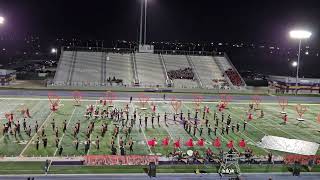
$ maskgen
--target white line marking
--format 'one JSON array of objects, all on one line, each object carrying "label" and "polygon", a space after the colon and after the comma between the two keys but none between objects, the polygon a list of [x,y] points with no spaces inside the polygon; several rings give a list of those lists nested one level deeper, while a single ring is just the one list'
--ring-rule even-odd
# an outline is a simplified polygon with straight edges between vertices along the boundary
[{"label": "white line marking", "polygon": [[23,157],[23,154],[28,147],[36,136],[37,136],[37,132],[38,133],[41,128],[42,130],[42,128],[46,123],[49,119],[53,113],[53,111],[51,111],[51,112],[46,119],[38,129],[38,130],[30,140],[27,145],[26,145],[22,151],[19,156],[22,157]]}]

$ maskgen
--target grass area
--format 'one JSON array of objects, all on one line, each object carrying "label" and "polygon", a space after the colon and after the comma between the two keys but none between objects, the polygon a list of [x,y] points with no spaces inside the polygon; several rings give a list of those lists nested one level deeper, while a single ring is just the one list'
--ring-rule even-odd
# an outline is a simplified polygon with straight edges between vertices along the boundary
[{"label": "grass area", "polygon": [[[100,173],[142,173],[146,172],[147,166],[71,166],[73,167],[67,166],[51,166],[49,174],[68,174],[77,173],[82,174],[95,173],[99,174]],[[157,166],[157,173],[193,173],[198,166],[199,169],[208,173],[217,173],[219,166],[207,165],[198,165],[200,166],[192,165],[171,165],[173,166],[165,165]],[[242,173],[256,173],[285,172],[289,172],[289,166],[281,165],[241,165],[240,168]],[[312,169],[312,172],[320,172],[320,166],[317,166]],[[307,172],[306,168],[302,168],[302,172]]]},{"label": "grass area", "polygon": [[45,162],[0,162],[0,173],[1,175],[10,174],[43,174],[44,172],[44,166]]},{"label": "grass area", "polygon": [[[148,166],[128,166],[121,165],[117,166],[51,166],[48,174],[99,174],[106,173],[110,174],[129,173],[143,173],[147,172]],[[0,175],[11,174],[44,174],[44,166],[45,162],[0,162]],[[198,166],[199,169],[208,173],[217,173],[219,166],[211,165],[158,165],[157,168],[157,173],[193,173]],[[260,173],[283,172],[290,172],[290,166],[282,165],[241,165],[240,168],[242,173]],[[311,172],[320,172],[320,166],[313,167]],[[301,172],[308,172],[306,167],[302,167]]]},{"label": "grass area", "polygon": [[[154,103],[157,107],[155,112],[160,114],[161,118],[158,125],[156,117],[154,121],[154,126],[151,125],[151,107],[147,105],[148,110],[140,110],[140,104],[136,102],[129,105],[130,116],[136,109],[138,115],[130,137],[126,138],[122,128],[120,128],[119,136],[115,138],[115,144],[119,153],[119,139],[122,137],[125,142],[132,136],[134,143],[134,152],[131,154],[151,154],[166,155],[173,150],[172,144],[166,149],[159,145],[154,148],[148,147],[146,141],[156,138],[160,145],[163,138],[168,137],[170,140],[170,144],[180,138],[182,146],[181,150],[185,152],[190,149],[199,151],[203,155],[206,148],[211,148],[216,154],[220,150],[215,148],[210,143],[217,137],[221,138],[224,150],[227,150],[226,143],[230,140],[234,140],[236,149],[243,153],[244,150],[238,146],[238,142],[243,138],[247,141],[247,145],[252,149],[255,155],[260,155],[265,156],[270,151],[256,146],[255,143],[260,141],[263,136],[268,135],[278,136],[315,142],[318,142],[320,125],[316,119],[319,108],[317,104],[308,105],[308,110],[303,117],[308,121],[304,126],[297,126],[295,106],[290,104],[286,110],[289,120],[287,125],[281,125],[282,121],[277,102],[274,103],[260,104],[265,114],[264,118],[259,118],[260,111],[253,112],[254,120],[249,122],[245,131],[243,129],[244,120],[247,116],[248,105],[247,102],[235,103],[231,103],[224,112],[226,120],[229,114],[232,118],[232,124],[240,123],[240,131],[232,133],[230,128],[230,134],[221,134],[221,129],[224,124],[220,122],[217,128],[217,136],[212,133],[209,135],[202,118],[202,112],[205,104],[212,112],[206,115],[212,128],[216,126],[213,120],[213,112],[217,103],[207,103],[200,106],[200,111],[198,115],[201,120],[196,136],[185,131],[179,117],[177,117],[177,122],[173,121],[173,109],[169,102],[160,102]],[[90,137],[92,144],[88,154],[111,154],[110,146],[114,124],[122,124],[119,122],[114,122],[109,119],[86,119],[84,115],[86,108],[89,104],[95,104],[95,101],[84,101],[81,106],[76,107],[72,101],[61,101],[62,105],[58,112],[54,113],[50,112],[48,101],[44,100],[0,99],[1,124],[8,122],[4,117],[4,113],[9,112],[14,112],[15,122],[19,120],[22,127],[22,116],[19,111],[23,107],[29,107],[32,118],[27,119],[27,126],[31,125],[32,131],[31,137],[28,137],[24,131],[16,137],[12,135],[0,136],[0,156],[58,156],[55,142],[56,138],[52,126],[53,119],[59,131],[58,136],[63,149],[62,156],[77,156],[85,155],[84,148],[84,143],[87,139],[85,133],[88,126],[91,121],[95,121],[95,128]],[[46,134],[48,139],[48,144],[47,148],[43,148],[40,133],[36,133],[34,129],[37,120],[40,129],[44,128]],[[184,146],[184,143],[191,138],[196,142],[200,138],[206,139],[205,148],[197,146],[190,148]],[[80,142],[79,149],[76,150],[74,144],[73,129],[78,121],[81,123],[80,132],[77,136]],[[181,109],[187,117],[187,111],[191,111],[191,117],[195,117],[194,104],[189,102],[184,102]],[[100,131],[101,127],[104,122],[108,123],[108,130],[105,136],[101,138]],[[123,109],[127,103],[114,102],[114,108]],[[62,132],[63,121],[67,121],[67,129],[66,134]],[[37,151],[35,143],[38,136],[40,139],[40,147]],[[163,117],[165,112],[169,115],[166,126]],[[144,120],[144,116],[148,116],[148,126],[145,127]],[[95,142],[98,138],[100,141],[100,149],[97,149]],[[275,155],[283,155],[284,153],[276,151],[271,151]],[[139,126],[139,120],[140,115],[142,119],[142,127]],[[202,126],[203,132],[200,137],[199,131]],[[218,111],[218,118],[222,114]]]}]

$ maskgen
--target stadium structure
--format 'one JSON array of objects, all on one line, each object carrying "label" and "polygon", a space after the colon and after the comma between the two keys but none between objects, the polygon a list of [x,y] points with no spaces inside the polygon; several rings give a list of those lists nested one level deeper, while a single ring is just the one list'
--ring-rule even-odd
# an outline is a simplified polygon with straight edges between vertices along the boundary
[{"label": "stadium structure", "polygon": [[[48,85],[57,87],[62,86],[81,87],[85,86],[100,87],[118,86],[121,87],[158,88],[177,88],[181,89],[186,88],[221,89],[240,89],[245,88],[245,83],[235,67],[225,53],[207,52],[198,52],[162,51],[140,52],[132,50],[93,48],[72,48],[62,48],[59,62],[55,77]],[[191,70],[186,77],[182,71],[185,69]],[[177,77],[181,74],[181,77]],[[177,76],[171,75],[176,74]]]},{"label": "stadium structure", "polygon": [[[40,89],[0,89],[0,120],[3,125],[0,137],[0,174],[43,174],[48,175],[72,173],[94,173],[139,173],[138,178],[147,178],[143,173],[147,172],[150,177],[156,176],[156,172],[173,173],[196,173],[190,178],[197,179],[199,174],[214,173],[218,176],[208,175],[208,179],[229,178],[239,178],[242,172],[287,172],[297,175],[301,172],[319,172],[320,166],[319,134],[320,128],[319,97],[289,96],[280,96],[276,93],[257,92],[252,93],[226,53],[218,52],[163,50],[155,50],[153,46],[146,44],[146,29],[142,29],[143,17],[141,12],[140,46],[133,49],[111,49],[99,47],[62,47],[59,53],[59,61],[54,78],[47,83],[47,87]],[[292,80],[274,76],[269,79],[275,82],[274,87],[283,86],[282,81],[293,84]],[[145,92],[149,89],[160,89],[160,92]],[[4,77],[10,80],[9,75],[15,76],[13,71]],[[175,89],[189,91],[174,93]],[[171,179],[172,175],[162,178]],[[296,89],[293,85],[288,89]],[[206,89],[206,94],[200,91]],[[187,179],[188,175],[180,178]],[[146,28],[146,16],[144,22]],[[114,89],[119,88],[121,92]]]}]

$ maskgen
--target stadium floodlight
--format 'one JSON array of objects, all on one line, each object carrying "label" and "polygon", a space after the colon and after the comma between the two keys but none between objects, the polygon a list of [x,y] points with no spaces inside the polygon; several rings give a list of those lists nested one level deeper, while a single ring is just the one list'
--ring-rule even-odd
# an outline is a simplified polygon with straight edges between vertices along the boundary
[{"label": "stadium floodlight", "polygon": [[5,20],[5,18],[1,16],[0,17],[0,25],[3,24],[4,24]]},{"label": "stadium floodlight", "polygon": [[296,94],[298,93],[298,89],[299,75],[300,58],[301,50],[301,44],[303,39],[309,39],[311,37],[312,33],[310,31],[302,30],[293,30],[289,32],[291,38],[294,39],[298,39],[299,41],[298,58],[297,64],[296,67],[297,67],[296,74]]},{"label": "stadium floodlight", "polygon": [[308,31],[302,30],[293,30],[291,31],[290,32],[290,37],[294,39],[307,39],[311,37],[312,33]]},{"label": "stadium floodlight", "polygon": [[57,49],[56,48],[52,48],[51,51],[52,54],[56,54],[57,53]]},{"label": "stadium floodlight", "polygon": [[297,61],[293,61],[292,64],[293,67],[297,67],[298,64]]}]

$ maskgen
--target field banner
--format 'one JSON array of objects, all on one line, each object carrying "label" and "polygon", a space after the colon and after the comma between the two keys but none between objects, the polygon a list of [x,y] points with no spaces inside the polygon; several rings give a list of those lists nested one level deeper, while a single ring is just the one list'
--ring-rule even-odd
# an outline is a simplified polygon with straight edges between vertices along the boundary
[{"label": "field banner", "polygon": [[151,155],[128,155],[124,156],[114,155],[87,155],[89,156],[84,156],[85,160],[85,165],[93,166],[110,165],[149,165],[150,162],[155,162],[157,165],[159,161],[159,156]]},{"label": "field banner", "polygon": [[309,165],[311,163],[316,165],[320,165],[320,156],[318,155],[301,155],[289,154],[284,157],[284,160],[285,164],[295,164],[293,163],[298,162],[303,165]]},{"label": "field banner", "polygon": [[317,152],[319,147],[319,144],[317,143],[306,141],[295,139],[290,139],[282,137],[275,136],[271,136],[267,135],[269,136],[264,136],[261,140],[257,145],[260,147],[267,149],[275,150],[280,151],[297,154],[304,155],[316,155]]}]

